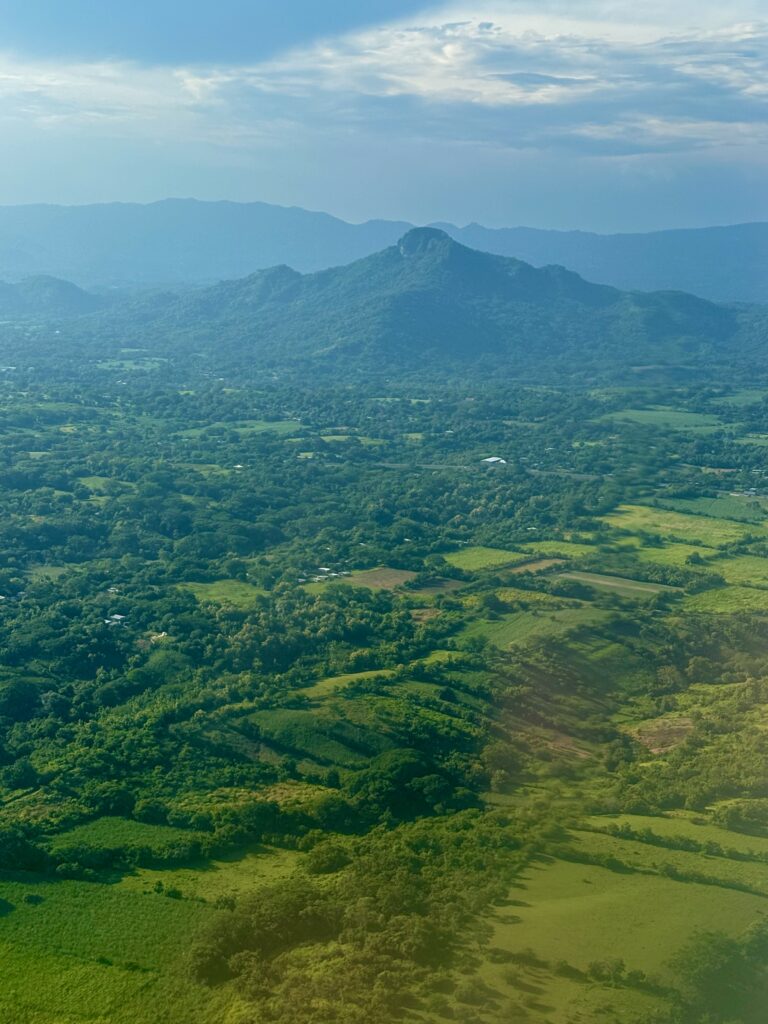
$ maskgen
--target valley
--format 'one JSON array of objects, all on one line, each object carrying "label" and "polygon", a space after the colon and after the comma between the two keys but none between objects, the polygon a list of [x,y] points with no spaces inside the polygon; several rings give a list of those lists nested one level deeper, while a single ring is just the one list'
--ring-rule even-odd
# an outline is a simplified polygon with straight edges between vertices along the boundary
[{"label": "valley", "polygon": [[686,1021],[712,998],[699,966],[715,973],[732,1019],[757,1024],[763,992],[768,896],[768,681],[768,485],[761,446],[742,442],[768,431],[768,384],[728,382],[542,386],[503,380],[340,380],[314,387],[288,367],[277,380],[258,369],[217,379],[174,362],[93,366],[89,348],[63,340],[70,359],[54,368],[43,359],[5,372],[0,396],[5,514],[2,525],[0,707],[4,726],[0,839],[0,940],[5,974],[0,1011],[28,1024],[185,1024],[190,1021],[552,1022]]}]

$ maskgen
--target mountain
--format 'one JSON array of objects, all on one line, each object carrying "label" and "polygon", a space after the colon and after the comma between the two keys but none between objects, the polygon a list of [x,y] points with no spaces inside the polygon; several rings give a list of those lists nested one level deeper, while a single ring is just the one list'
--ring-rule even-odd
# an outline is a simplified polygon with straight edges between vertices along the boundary
[{"label": "mountain", "polygon": [[[67,278],[86,288],[214,283],[283,263],[305,273],[351,262],[394,244],[412,225],[403,222],[375,221],[353,225],[329,215],[261,203],[203,202],[192,200],[167,200],[146,205],[117,203],[74,207],[39,205],[0,208],[0,277],[15,281],[25,276],[44,274]],[[768,223],[639,234],[604,235],[519,228],[490,229],[474,224],[463,227],[436,225],[463,244],[497,254],[515,257],[536,265],[561,264],[595,281],[630,290],[676,289],[721,302],[768,302]]]},{"label": "mountain", "polygon": [[393,243],[411,224],[377,221],[355,226],[326,214],[259,203],[203,202],[192,200],[167,200],[146,205],[117,203],[69,207],[45,205],[0,207],[0,277],[14,279],[39,272],[65,277],[85,287],[170,286],[182,283],[212,283],[286,262],[304,272],[350,262]]},{"label": "mountain", "polygon": [[76,316],[89,313],[101,308],[105,303],[96,296],[89,294],[70,282],[43,275],[24,279],[16,285],[0,281],[0,316]]},{"label": "mountain", "polygon": [[136,342],[151,339],[154,352],[206,352],[223,364],[280,367],[298,363],[316,368],[357,368],[364,371],[480,366],[529,371],[541,365],[575,371],[597,366],[681,362],[695,358],[718,358],[739,336],[742,313],[683,293],[632,293],[588,282],[558,265],[537,269],[522,261],[469,249],[438,228],[421,228],[408,231],[397,244],[347,266],[304,275],[282,266],[208,288],[133,305],[123,314],[122,338],[133,328]]},{"label": "mountain", "polygon": [[747,302],[768,303],[768,223],[750,223],[733,226],[627,234],[600,235],[594,233],[545,231],[526,228],[491,229],[475,224],[462,228],[444,226],[451,235],[469,246],[504,255],[514,255],[536,265],[554,262],[564,265],[590,279],[630,290],[681,290],[721,302]]}]

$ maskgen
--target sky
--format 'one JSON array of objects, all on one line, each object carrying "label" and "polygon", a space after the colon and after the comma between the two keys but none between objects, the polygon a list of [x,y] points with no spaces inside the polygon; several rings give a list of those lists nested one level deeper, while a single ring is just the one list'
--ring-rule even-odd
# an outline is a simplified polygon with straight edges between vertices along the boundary
[{"label": "sky", "polygon": [[131,4],[88,0],[0,0],[0,203],[148,201],[174,196],[270,202],[321,209],[353,221],[375,218],[623,231],[768,220],[768,8],[763,0],[473,0],[430,4],[409,0],[132,0]]}]

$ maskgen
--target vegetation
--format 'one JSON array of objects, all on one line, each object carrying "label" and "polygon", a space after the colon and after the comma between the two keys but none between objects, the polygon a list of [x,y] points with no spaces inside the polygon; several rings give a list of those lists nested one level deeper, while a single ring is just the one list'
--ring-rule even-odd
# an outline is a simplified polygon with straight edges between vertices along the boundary
[{"label": "vegetation", "polygon": [[0,524],[0,937],[5,969],[0,1016],[35,1024],[182,1024],[225,1020],[351,1024],[610,1021],[757,1024],[766,986],[765,901],[768,897],[768,505],[762,449],[740,441],[768,430],[768,392],[752,374],[753,401],[739,401],[739,370],[683,385],[676,370],[591,383],[475,383],[436,372],[309,379],[300,361],[273,379],[224,336],[221,364],[173,330],[162,356],[136,353],[136,338],[95,345],[102,314],[87,320],[17,319],[0,327],[8,365],[0,380],[4,516]]}]

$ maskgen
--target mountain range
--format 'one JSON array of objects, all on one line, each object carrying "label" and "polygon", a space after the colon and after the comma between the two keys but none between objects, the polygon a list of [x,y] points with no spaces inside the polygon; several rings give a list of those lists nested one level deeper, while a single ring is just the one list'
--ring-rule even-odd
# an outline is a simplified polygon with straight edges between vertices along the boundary
[{"label": "mountain range", "polygon": [[120,345],[143,349],[185,365],[197,358],[223,371],[284,370],[290,367],[312,373],[429,371],[441,373],[473,368],[486,372],[594,374],[614,367],[707,364],[752,350],[763,334],[760,307],[737,309],[678,292],[629,292],[589,282],[561,266],[538,268],[519,260],[469,249],[438,228],[419,228],[408,231],[395,245],[345,266],[304,275],[284,265],[205,288],[153,294],[114,304],[95,316],[82,318],[71,330],[85,330],[100,346],[104,337],[120,338]]},{"label": "mountain range", "polygon": [[[30,276],[46,275],[64,278],[86,288],[176,287],[180,284],[208,284],[242,276],[283,263],[304,274],[346,264],[391,246],[414,225],[408,223],[378,220],[355,225],[323,213],[257,203],[207,202],[169,199],[147,205],[119,203],[69,207],[42,205],[0,207],[0,278],[16,282]],[[597,282],[628,290],[680,289],[717,302],[768,303],[768,223],[646,233],[603,235],[585,232],[546,231],[530,228],[488,228],[474,223],[461,228],[451,224],[434,224],[462,244],[498,255],[514,257],[537,266],[559,264]]]}]

